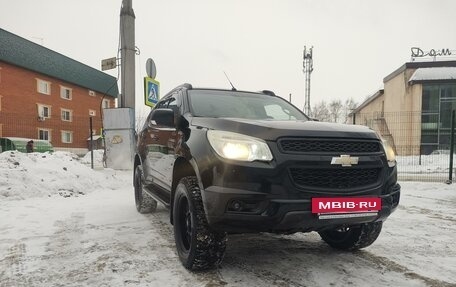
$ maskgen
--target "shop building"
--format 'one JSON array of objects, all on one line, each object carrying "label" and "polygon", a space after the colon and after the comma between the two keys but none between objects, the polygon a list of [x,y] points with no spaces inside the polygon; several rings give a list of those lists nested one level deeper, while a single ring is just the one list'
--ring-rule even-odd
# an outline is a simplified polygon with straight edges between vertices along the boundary
[{"label": "shop building", "polygon": [[406,63],[383,79],[384,88],[378,91],[356,108],[349,116],[349,123],[366,125],[374,129],[393,145],[398,155],[408,155],[429,154],[437,150],[449,150],[450,138],[451,116],[452,111],[456,109],[456,61],[439,61],[417,62],[413,61]]}]

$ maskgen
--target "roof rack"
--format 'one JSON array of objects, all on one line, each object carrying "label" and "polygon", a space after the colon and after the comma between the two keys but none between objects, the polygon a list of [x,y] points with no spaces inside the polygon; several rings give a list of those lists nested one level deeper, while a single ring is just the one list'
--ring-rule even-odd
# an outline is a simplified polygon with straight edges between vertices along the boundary
[{"label": "roof rack", "polygon": [[276,95],[273,91],[269,90],[262,90],[261,93],[272,96],[276,96]]}]

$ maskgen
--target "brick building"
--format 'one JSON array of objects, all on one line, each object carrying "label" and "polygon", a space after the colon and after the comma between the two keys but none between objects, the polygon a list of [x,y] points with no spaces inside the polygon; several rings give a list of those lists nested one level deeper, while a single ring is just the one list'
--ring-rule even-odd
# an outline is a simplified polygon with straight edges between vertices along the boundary
[{"label": "brick building", "polygon": [[[88,144],[87,140],[91,132],[98,139],[102,121],[102,108],[114,107],[118,91],[116,78],[99,71],[70,58],[20,37],[0,28],[0,137],[20,137],[34,139],[48,140],[56,149],[67,150],[87,150]],[[93,131],[89,129],[89,117],[93,118]]]}]

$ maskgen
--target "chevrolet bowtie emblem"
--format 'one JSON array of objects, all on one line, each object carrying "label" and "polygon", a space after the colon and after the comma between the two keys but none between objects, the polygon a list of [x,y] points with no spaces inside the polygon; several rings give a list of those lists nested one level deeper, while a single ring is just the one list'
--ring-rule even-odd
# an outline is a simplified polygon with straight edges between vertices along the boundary
[{"label": "chevrolet bowtie emblem", "polygon": [[333,157],[331,161],[331,164],[339,164],[347,167],[358,164],[359,157],[352,157],[349,155],[342,155],[339,157]]}]

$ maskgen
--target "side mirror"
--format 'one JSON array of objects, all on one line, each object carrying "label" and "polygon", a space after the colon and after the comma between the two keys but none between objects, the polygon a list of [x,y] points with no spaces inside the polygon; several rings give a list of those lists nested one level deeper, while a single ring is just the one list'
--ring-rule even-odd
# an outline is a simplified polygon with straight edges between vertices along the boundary
[{"label": "side mirror", "polygon": [[[175,127],[175,115],[173,110],[171,109],[164,108],[160,109],[161,108],[157,109],[152,112],[151,121],[149,124],[149,127],[152,124],[160,126],[171,127]],[[155,122],[156,123],[151,123],[153,122]]]},{"label": "side mirror", "polygon": [[311,121],[321,121],[319,119],[315,118],[310,118]]}]

